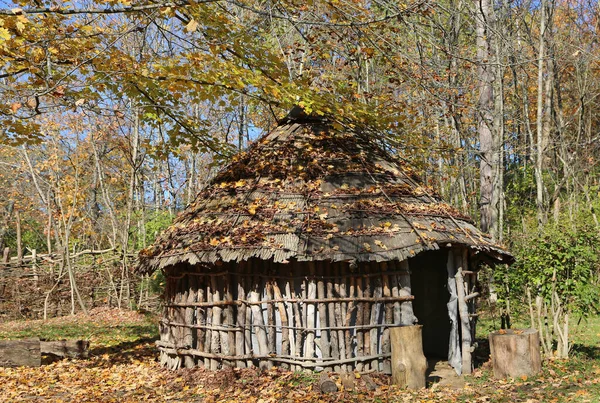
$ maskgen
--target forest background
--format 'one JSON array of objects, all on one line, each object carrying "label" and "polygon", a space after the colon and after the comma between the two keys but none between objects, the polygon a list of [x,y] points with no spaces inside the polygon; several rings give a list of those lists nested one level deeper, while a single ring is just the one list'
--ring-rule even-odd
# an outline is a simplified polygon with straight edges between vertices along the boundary
[{"label": "forest background", "polygon": [[600,172],[600,65],[599,22],[600,6],[593,0],[441,0],[437,1],[345,0],[225,0],[121,1],[2,0],[0,12],[0,247],[3,254],[0,275],[0,319],[60,316],[101,305],[146,308],[154,306],[162,283],[159,272],[147,279],[133,273],[135,258],[233,155],[276,125],[293,105],[301,105],[307,112],[330,116],[334,125],[368,132],[404,162],[418,168],[424,182],[457,208],[475,218],[482,229],[515,252],[518,261],[510,270],[502,267],[481,280],[488,284],[491,277],[503,312],[519,311],[547,330],[542,343],[547,354],[569,354],[569,318],[598,313]]}]

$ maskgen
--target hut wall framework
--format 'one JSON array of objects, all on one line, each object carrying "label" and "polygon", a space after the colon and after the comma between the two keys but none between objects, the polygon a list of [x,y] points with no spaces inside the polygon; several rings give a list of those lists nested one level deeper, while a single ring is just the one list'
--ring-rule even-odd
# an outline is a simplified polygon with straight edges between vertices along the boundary
[{"label": "hut wall framework", "polygon": [[[254,367],[269,368],[276,365],[293,370],[328,368],[338,372],[351,370],[391,372],[391,350],[389,326],[414,324],[416,319],[413,313],[409,266],[407,261],[361,263],[352,268],[348,263],[314,262],[294,262],[282,264],[252,259],[244,262],[223,264],[197,269],[188,265],[178,265],[167,270],[164,314],[160,324],[160,339],[157,343],[161,351],[160,362],[168,368],[203,366],[214,370],[224,367]],[[463,373],[469,373],[472,366],[471,353],[477,316],[475,300],[476,272],[469,269],[468,250],[456,248],[448,252],[448,275],[455,277],[458,295],[458,324]]]}]

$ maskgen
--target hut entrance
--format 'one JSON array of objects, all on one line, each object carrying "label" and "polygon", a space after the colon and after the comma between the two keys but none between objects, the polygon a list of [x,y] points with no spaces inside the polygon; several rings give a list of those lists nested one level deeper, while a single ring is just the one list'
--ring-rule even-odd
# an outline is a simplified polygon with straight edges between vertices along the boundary
[{"label": "hut entrance", "polygon": [[409,260],[411,274],[412,292],[414,296],[413,309],[419,324],[423,325],[423,349],[427,358],[448,358],[448,350],[451,327],[447,305],[450,295],[447,289],[447,272],[446,268],[447,256],[447,250],[439,250],[419,255]]}]

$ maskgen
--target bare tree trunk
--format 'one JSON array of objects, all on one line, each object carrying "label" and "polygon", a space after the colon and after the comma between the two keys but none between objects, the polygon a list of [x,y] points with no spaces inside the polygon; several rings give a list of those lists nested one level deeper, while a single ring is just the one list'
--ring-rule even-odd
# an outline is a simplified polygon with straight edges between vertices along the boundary
[{"label": "bare tree trunk", "polygon": [[541,0],[540,9],[541,9],[540,26],[540,33],[538,51],[537,109],[536,122],[536,132],[537,136],[536,141],[535,166],[536,196],[536,200],[538,224],[540,228],[544,225],[546,221],[544,209],[544,199],[543,194],[544,188],[542,172],[543,167],[544,145],[543,117],[544,73],[545,43],[546,19],[547,0]]},{"label": "bare tree trunk", "polygon": [[493,75],[489,64],[490,56],[490,43],[491,31],[490,26],[492,15],[492,7],[491,0],[479,0],[476,4],[476,28],[479,89],[478,110],[478,128],[480,147],[480,198],[481,228],[484,232],[489,232],[493,238],[497,235],[497,204],[494,206],[495,160],[496,154],[493,123],[494,118],[492,113],[494,106]]}]

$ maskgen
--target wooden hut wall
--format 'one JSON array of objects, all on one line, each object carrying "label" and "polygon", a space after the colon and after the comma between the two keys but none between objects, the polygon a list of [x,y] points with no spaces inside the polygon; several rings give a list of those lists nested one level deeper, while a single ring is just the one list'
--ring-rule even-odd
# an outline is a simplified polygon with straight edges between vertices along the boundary
[{"label": "wooden hut wall", "polygon": [[171,268],[167,273],[165,312],[160,328],[161,363],[170,368],[189,367],[200,364],[215,370],[223,366],[247,367],[252,366],[268,367],[277,365],[294,370],[328,367],[334,370],[375,370],[389,373],[391,352],[389,326],[414,323],[408,262],[367,263],[352,267],[347,263],[311,262],[280,264],[253,259],[242,263],[225,263],[220,266],[196,268],[182,265]]}]

